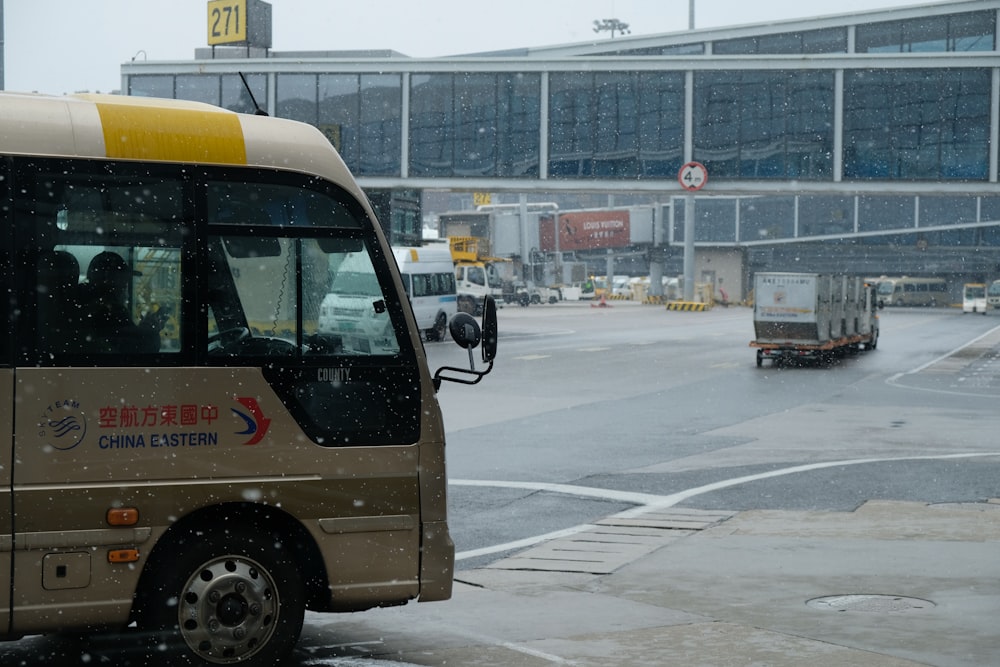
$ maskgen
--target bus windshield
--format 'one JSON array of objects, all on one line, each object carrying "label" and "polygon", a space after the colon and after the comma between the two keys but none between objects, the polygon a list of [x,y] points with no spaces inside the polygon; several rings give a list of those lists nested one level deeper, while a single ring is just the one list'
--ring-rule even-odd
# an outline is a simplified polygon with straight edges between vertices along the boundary
[{"label": "bus windshield", "polygon": [[986,295],[986,289],[985,285],[974,284],[969,284],[964,287],[964,295],[966,299],[983,299]]}]

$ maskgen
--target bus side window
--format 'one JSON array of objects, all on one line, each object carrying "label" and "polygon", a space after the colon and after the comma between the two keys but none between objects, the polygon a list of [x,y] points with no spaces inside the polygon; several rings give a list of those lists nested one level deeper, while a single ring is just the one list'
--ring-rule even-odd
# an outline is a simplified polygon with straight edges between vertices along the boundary
[{"label": "bus side window", "polygon": [[142,272],[136,270],[118,253],[105,249],[92,257],[87,270],[87,281],[84,286],[83,316],[87,321],[90,351],[108,353],[155,353],[160,351],[160,332],[166,323],[164,310],[146,311],[137,323],[132,315],[135,290],[133,284],[133,278],[143,276]]},{"label": "bus side window", "polygon": [[61,354],[75,351],[78,345],[79,309],[79,284],[80,266],[76,257],[70,252],[63,250],[53,250],[40,253],[37,261],[38,329],[38,341],[43,355]]}]

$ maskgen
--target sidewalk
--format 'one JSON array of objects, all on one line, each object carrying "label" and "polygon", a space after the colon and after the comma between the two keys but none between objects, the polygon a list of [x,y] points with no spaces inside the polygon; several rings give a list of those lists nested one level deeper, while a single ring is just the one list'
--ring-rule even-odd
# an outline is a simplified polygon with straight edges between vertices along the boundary
[{"label": "sidewalk", "polygon": [[[871,501],[852,512],[752,511],[734,514],[672,508],[627,524],[603,522],[587,531],[521,552],[481,569],[458,572],[452,601],[367,612],[347,621],[313,617],[332,632],[361,643],[369,635],[375,645],[368,654],[398,664],[527,666],[576,665],[581,667],[730,665],[899,667],[921,665],[977,667],[1000,664],[1000,502],[930,506],[919,503]],[[304,650],[322,639],[315,627],[302,637]]]}]

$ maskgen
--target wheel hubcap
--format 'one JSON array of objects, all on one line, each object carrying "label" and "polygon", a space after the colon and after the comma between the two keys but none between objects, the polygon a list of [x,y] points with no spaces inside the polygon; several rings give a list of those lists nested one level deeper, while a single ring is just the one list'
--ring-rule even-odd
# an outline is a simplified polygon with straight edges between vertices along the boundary
[{"label": "wheel hubcap", "polygon": [[205,660],[216,664],[226,664],[244,660],[267,644],[274,631],[279,607],[277,588],[269,572],[252,560],[244,557],[229,556],[216,559],[206,563],[190,577],[184,587],[178,607],[178,616],[180,631],[189,647]]}]

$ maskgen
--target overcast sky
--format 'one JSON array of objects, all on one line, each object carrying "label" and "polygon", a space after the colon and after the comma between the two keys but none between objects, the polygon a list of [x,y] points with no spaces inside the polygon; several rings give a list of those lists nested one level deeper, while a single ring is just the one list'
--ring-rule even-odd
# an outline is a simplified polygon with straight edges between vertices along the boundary
[{"label": "overcast sky", "polygon": [[[593,20],[615,18],[629,24],[633,36],[687,30],[689,0],[282,0],[272,0],[273,50],[391,49],[413,57],[432,57],[520,47],[573,43],[595,39]],[[4,87],[8,90],[61,94],[79,91],[108,92],[120,88],[120,65],[136,57],[151,60],[192,60],[195,48],[207,46],[208,15],[207,0],[4,0]],[[695,0],[695,28],[719,27],[922,4],[917,0]]]}]

